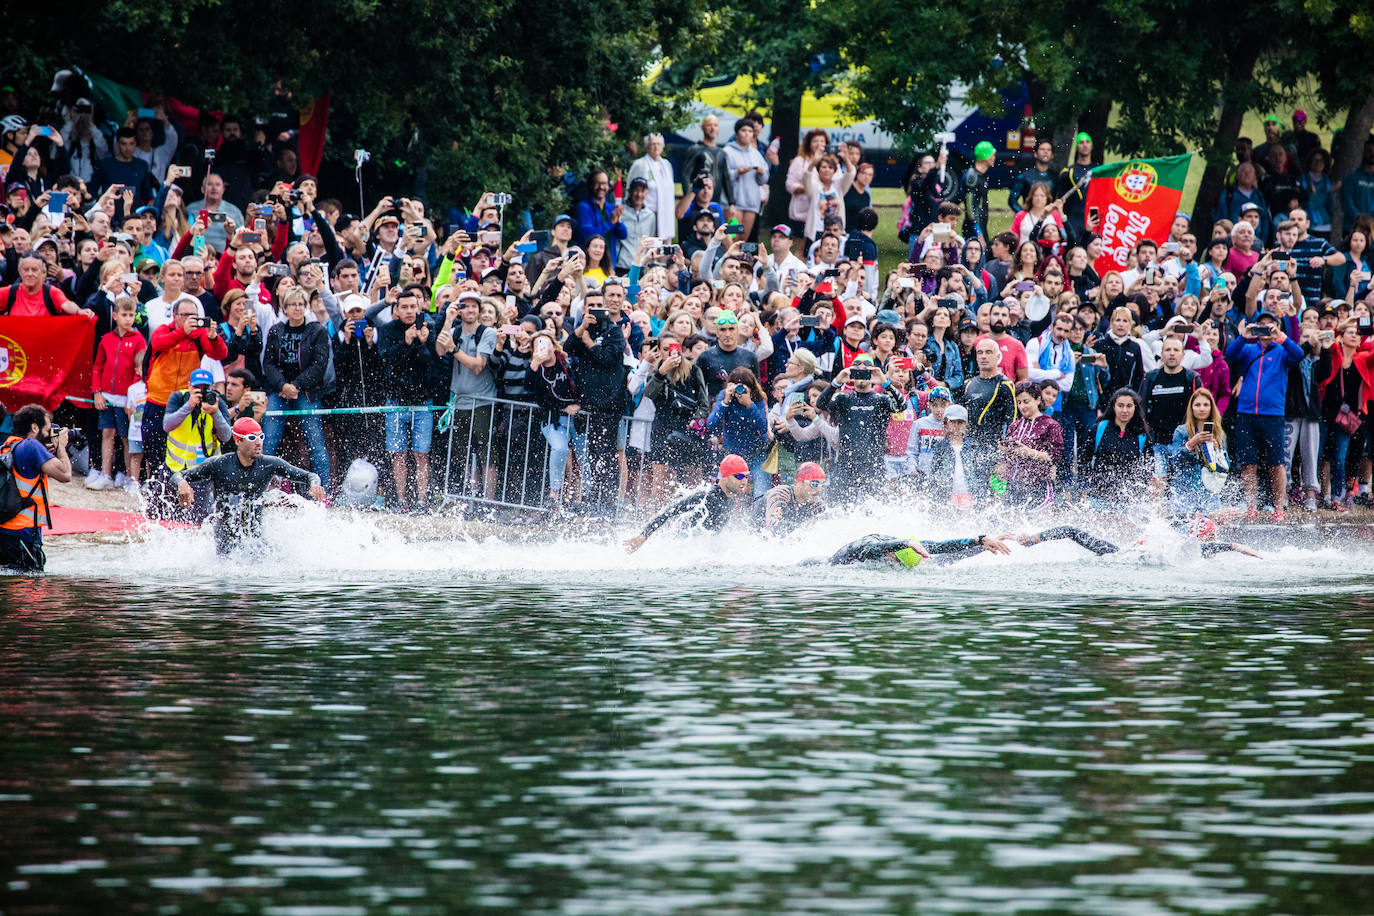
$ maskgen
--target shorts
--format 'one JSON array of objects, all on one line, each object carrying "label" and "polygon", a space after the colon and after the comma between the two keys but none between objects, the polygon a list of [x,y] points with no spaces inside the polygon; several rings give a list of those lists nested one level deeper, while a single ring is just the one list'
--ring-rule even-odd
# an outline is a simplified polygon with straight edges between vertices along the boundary
[{"label": "shorts", "polygon": [[[388,453],[397,454],[409,451],[419,454],[428,454],[431,448],[434,419],[433,411],[402,411],[385,413],[385,448]],[[400,406],[388,402],[386,406]]]},{"label": "shorts", "polygon": [[1239,413],[1235,416],[1234,431],[1236,464],[1242,467],[1252,466],[1279,467],[1283,465],[1283,449],[1285,429],[1284,417],[1280,415],[1256,415]]},{"label": "shorts", "polygon": [[108,406],[97,413],[98,430],[114,429],[119,438],[128,438],[130,424],[128,415],[123,407]]}]

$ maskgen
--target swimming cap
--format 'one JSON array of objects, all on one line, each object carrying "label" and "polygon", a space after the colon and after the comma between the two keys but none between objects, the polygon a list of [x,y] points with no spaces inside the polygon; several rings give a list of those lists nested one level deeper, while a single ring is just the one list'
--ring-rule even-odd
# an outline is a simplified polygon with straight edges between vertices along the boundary
[{"label": "swimming cap", "polygon": [[239,419],[234,423],[232,431],[235,437],[242,437],[251,434],[261,434],[262,430],[258,422],[249,417],[244,417]]},{"label": "swimming cap", "polygon": [[795,478],[798,482],[812,480],[826,480],[826,474],[819,464],[812,462],[805,462],[798,467]]},{"label": "swimming cap", "polygon": [[744,459],[738,455],[733,454],[729,454],[721,462],[719,468],[719,476],[723,478],[739,474],[749,474],[750,470]]},{"label": "swimming cap", "polygon": [[905,568],[913,568],[919,565],[922,558],[920,554],[910,547],[905,547],[894,552],[894,556]]},{"label": "swimming cap", "polygon": [[984,140],[977,143],[974,149],[974,157],[976,161],[980,161],[995,157],[995,148],[991,142]]},{"label": "swimming cap", "polygon": [[1215,539],[1218,532],[1218,527],[1214,521],[1207,516],[1199,515],[1188,525],[1188,531],[1197,538],[1204,541]]}]

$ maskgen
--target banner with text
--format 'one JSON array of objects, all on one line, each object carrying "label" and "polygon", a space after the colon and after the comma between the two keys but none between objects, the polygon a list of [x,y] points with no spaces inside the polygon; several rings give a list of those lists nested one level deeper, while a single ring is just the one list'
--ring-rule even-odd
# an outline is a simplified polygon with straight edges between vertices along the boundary
[{"label": "banner with text", "polygon": [[0,402],[11,412],[27,404],[40,403],[52,411],[68,397],[87,407],[92,396],[92,370],[95,320],[84,316],[73,315],[54,317],[0,317]]},{"label": "banner with text", "polygon": [[1138,242],[1147,238],[1159,243],[1165,242],[1179,207],[1192,153],[1172,157],[1151,159],[1136,159],[1099,166],[1093,170],[1085,201],[1085,213],[1090,214],[1096,209],[1098,221],[1096,230],[1102,240],[1102,251],[1093,266],[1100,278],[1111,270],[1122,271],[1126,269],[1130,253]]}]

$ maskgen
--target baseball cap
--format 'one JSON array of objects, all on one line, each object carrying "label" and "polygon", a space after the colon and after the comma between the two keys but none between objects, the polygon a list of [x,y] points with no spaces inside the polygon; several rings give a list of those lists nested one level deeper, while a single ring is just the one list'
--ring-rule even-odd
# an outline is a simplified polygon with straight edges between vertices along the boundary
[{"label": "baseball cap", "polygon": [[738,319],[735,312],[729,309],[723,309],[715,319],[715,324],[717,327],[728,326],[734,326],[738,324]]},{"label": "baseball cap", "polygon": [[785,224],[777,224],[772,227],[771,232],[773,234],[780,234],[791,239],[792,235],[792,228]]},{"label": "baseball cap", "polygon": [[649,186],[648,181],[642,177],[635,177],[629,181],[629,188],[632,189],[638,186],[646,187],[646,190]]},{"label": "baseball cap", "polygon": [[1305,123],[1307,119],[1307,115],[1303,109],[1298,109],[1293,112],[1292,118],[1293,120],[1301,123]]},{"label": "baseball cap", "polygon": [[399,225],[400,220],[397,216],[390,214],[384,214],[375,221],[375,226],[379,227],[384,224],[390,223]]},{"label": "baseball cap", "polygon": [[248,417],[244,417],[237,420],[234,424],[232,429],[233,435],[237,438],[241,438],[251,434],[262,434],[262,428],[256,420]]},{"label": "baseball cap", "polygon": [[1251,324],[1255,324],[1262,320],[1266,319],[1275,323],[1276,324],[1281,324],[1279,317],[1268,311],[1259,311],[1250,323]]},{"label": "baseball cap", "polygon": [[944,386],[937,386],[929,390],[928,395],[928,399],[942,399],[946,401],[952,401],[950,389]]},{"label": "baseball cap", "polygon": [[51,245],[55,248],[57,247],[55,239],[51,236],[45,236],[35,243],[34,243],[33,248],[35,251],[45,245]]},{"label": "baseball cap", "polygon": [[499,230],[501,227],[499,223],[495,221],[487,220],[489,221],[484,222],[479,225],[479,231],[492,230]]},{"label": "baseball cap", "polygon": [[346,313],[356,310],[364,311],[369,307],[370,303],[368,299],[364,295],[354,293],[343,297],[340,303],[343,312]]},{"label": "baseball cap", "polygon": [[959,325],[959,332],[962,333],[966,331],[977,331],[978,329],[976,323],[967,319]]},{"label": "baseball cap", "polygon": [[877,312],[875,317],[880,322],[891,325],[899,326],[903,323],[901,317],[896,311],[889,309],[882,309]]},{"label": "baseball cap", "polygon": [[145,205],[134,210],[134,215],[141,215],[145,213],[151,213],[155,215],[159,212],[157,208],[151,205]]},{"label": "baseball cap", "polygon": [[500,278],[500,267],[489,267],[481,272],[481,279],[485,280],[494,276]]},{"label": "baseball cap", "polygon": [[738,455],[732,454],[728,454],[721,462],[719,468],[719,476],[723,478],[740,474],[749,474],[750,472],[748,465],[743,458]]},{"label": "baseball cap", "polygon": [[979,142],[975,145],[974,152],[974,157],[975,161],[980,161],[995,157],[995,148],[991,142],[984,140]]},{"label": "baseball cap", "polygon": [[797,468],[795,479],[799,482],[813,480],[819,480],[824,481],[826,478],[826,473],[820,465],[814,462],[804,462]]},{"label": "baseball cap", "polygon": [[189,386],[194,387],[202,385],[207,386],[213,385],[214,381],[213,376],[208,370],[202,369],[196,369],[191,372],[189,378]]},{"label": "baseball cap", "polygon": [[560,223],[565,221],[575,225],[575,221],[569,214],[560,214],[555,217],[552,225],[556,226]]},{"label": "baseball cap", "polygon": [[1240,211],[1242,214],[1253,211],[1259,211],[1260,209],[1259,205],[1253,202],[1247,202],[1242,204]]},{"label": "baseball cap", "polygon": [[473,290],[465,290],[459,294],[455,301],[460,302],[471,299],[480,302],[482,298],[481,294]]},{"label": "baseball cap", "polygon": [[951,406],[945,411],[944,421],[968,421],[968,413],[965,407],[956,404]]},{"label": "baseball cap", "polygon": [[845,324],[846,327],[852,324],[856,324],[866,327],[866,322],[862,315],[858,314],[852,314],[847,317]]},{"label": "baseball cap", "polygon": [[138,259],[133,266],[134,272],[141,272],[149,267],[158,268],[157,262],[152,258],[147,256]]}]

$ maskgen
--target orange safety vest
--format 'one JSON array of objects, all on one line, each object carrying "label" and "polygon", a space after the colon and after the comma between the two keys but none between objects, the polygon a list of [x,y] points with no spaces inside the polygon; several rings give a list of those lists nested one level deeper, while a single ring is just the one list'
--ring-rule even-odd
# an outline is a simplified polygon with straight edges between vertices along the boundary
[{"label": "orange safety vest", "polygon": [[[14,476],[19,486],[20,494],[27,504],[26,508],[10,519],[0,522],[0,529],[19,531],[30,529],[38,530],[40,526],[40,519],[44,519],[49,528],[53,527],[48,499],[46,475],[40,471],[37,477],[30,478],[22,475],[15,469]],[[0,451],[12,451],[16,445],[26,440],[16,436],[9,436]]]}]

